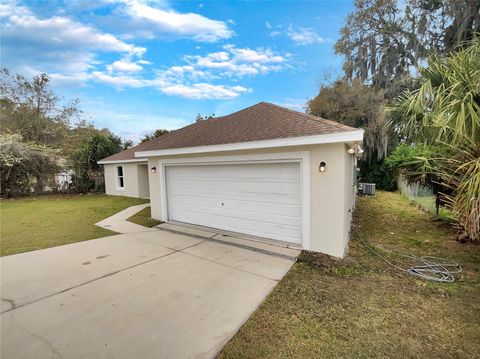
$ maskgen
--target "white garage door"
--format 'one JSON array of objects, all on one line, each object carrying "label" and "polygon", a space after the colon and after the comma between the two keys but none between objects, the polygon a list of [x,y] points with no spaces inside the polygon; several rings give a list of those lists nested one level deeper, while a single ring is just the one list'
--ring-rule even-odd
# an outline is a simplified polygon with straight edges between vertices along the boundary
[{"label": "white garage door", "polygon": [[206,165],[170,166],[166,167],[168,219],[170,220],[199,225],[299,244],[301,243],[301,202],[300,167],[299,163],[264,163],[260,164]]}]

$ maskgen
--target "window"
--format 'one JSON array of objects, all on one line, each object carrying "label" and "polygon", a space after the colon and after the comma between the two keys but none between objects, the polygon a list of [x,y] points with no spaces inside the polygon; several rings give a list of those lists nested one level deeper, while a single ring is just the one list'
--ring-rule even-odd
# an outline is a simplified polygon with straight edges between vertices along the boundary
[{"label": "window", "polygon": [[117,184],[118,188],[123,189],[124,187],[124,181],[123,170],[123,166],[118,166],[117,169]]}]

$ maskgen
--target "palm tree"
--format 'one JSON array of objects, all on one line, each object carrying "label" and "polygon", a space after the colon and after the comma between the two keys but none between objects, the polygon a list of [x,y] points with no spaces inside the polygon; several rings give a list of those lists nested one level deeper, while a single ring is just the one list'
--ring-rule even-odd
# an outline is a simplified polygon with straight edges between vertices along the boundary
[{"label": "palm tree", "polygon": [[[419,89],[406,91],[390,105],[391,124],[411,143],[424,144],[443,147],[447,154],[434,159],[427,159],[432,165],[429,169],[430,173],[438,179],[439,184],[452,192],[444,197],[444,203],[456,213],[460,223],[471,240],[480,240],[480,39],[476,38],[446,58],[432,57],[428,63],[428,67],[419,69]],[[413,182],[416,176],[411,176]]]},{"label": "palm tree", "polygon": [[83,144],[72,154],[71,158],[72,168],[75,174],[74,179],[74,184],[77,190],[85,193],[92,189],[96,191],[100,190],[104,184],[103,171],[101,165],[98,164],[98,161],[109,156],[122,151],[122,142],[119,137],[109,132],[105,133],[98,132],[94,134],[89,138],[85,140]]},{"label": "palm tree", "polygon": [[133,147],[134,142],[132,142],[134,141],[130,139],[126,140],[128,139],[123,139],[122,146],[122,150],[126,150],[132,147]]}]

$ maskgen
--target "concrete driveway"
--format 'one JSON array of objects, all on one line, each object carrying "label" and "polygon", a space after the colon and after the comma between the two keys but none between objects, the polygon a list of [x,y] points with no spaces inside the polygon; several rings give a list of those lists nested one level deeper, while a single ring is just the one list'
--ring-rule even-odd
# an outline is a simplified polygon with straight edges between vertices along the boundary
[{"label": "concrete driveway", "polygon": [[154,229],[128,234],[124,234],[1,258],[1,358],[209,358],[214,356],[248,318],[290,268],[300,251],[192,229],[188,229],[189,234],[175,233],[167,226],[170,231]]}]

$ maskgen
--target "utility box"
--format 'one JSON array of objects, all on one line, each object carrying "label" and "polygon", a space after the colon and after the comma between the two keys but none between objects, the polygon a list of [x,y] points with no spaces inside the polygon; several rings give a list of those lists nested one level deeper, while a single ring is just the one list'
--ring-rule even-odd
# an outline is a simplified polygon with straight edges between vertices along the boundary
[{"label": "utility box", "polygon": [[370,196],[374,196],[375,194],[375,188],[376,184],[374,183],[359,183],[359,187],[358,189],[360,194]]}]

